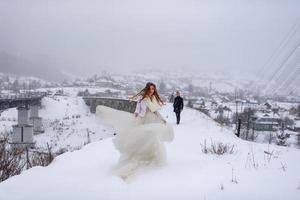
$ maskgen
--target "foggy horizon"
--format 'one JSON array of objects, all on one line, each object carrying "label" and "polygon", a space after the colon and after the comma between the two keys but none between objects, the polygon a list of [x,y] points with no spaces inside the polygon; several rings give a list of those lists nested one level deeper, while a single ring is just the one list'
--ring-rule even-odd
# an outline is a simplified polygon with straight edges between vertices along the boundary
[{"label": "foggy horizon", "polygon": [[[271,66],[266,66],[276,51],[299,22],[300,16],[299,10],[300,2],[295,0],[255,1],[233,1],[209,0],[197,1],[193,0],[185,1],[176,0],[156,1],[135,0],[125,1],[82,1],[78,0],[72,1],[64,0],[42,1],[30,0],[25,2],[4,0],[0,2],[0,50],[2,54],[20,58],[25,63],[14,65],[16,71],[27,64],[37,70],[46,71],[56,70],[83,76],[88,76],[103,71],[127,71],[149,69],[178,69],[204,71],[229,71],[238,70],[255,74],[259,73],[261,67],[269,67],[273,70],[278,67],[282,59],[275,60]],[[286,46],[279,52],[278,57],[285,58],[294,47],[300,33],[298,29]],[[10,65],[1,64],[1,71],[6,71],[5,67]],[[290,67],[295,69],[295,58]]]}]

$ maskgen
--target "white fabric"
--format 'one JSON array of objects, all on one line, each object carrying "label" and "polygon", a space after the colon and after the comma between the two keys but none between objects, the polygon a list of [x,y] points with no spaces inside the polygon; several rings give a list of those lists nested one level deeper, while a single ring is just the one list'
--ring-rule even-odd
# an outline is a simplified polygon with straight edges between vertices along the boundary
[{"label": "white fabric", "polygon": [[144,117],[147,109],[146,101],[144,100],[142,100],[142,102],[140,97],[137,101],[137,103],[136,108],[134,113],[138,114],[139,117]]},{"label": "white fabric", "polygon": [[97,106],[96,114],[115,128],[117,134],[113,141],[115,146],[120,153],[120,158],[118,163],[114,169],[115,173],[123,177],[127,177],[135,173],[136,170],[145,165],[154,164],[158,165],[165,164],[166,160],[166,154],[163,142],[168,141],[172,141],[174,136],[173,127],[169,124],[165,123],[154,113],[147,110],[144,117],[134,117],[134,115],[130,113],[113,109],[105,106]]},{"label": "white fabric", "polygon": [[154,96],[152,99],[152,100],[148,97],[147,97],[142,100],[141,101],[141,96],[137,99],[137,103],[136,108],[134,113],[138,114],[139,117],[144,117],[146,113],[146,112],[148,108],[151,112],[155,112],[158,111],[161,107]]},{"label": "white fabric", "polygon": [[151,112],[155,112],[159,110],[161,107],[156,98],[154,96],[151,100],[149,97],[147,97],[143,100],[146,102],[147,107]]}]

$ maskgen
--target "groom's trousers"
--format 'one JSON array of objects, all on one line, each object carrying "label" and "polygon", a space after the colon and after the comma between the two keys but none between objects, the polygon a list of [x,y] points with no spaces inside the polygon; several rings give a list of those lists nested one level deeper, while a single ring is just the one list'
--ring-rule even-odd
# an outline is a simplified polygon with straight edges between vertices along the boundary
[{"label": "groom's trousers", "polygon": [[180,115],[181,111],[176,111],[175,114],[176,114],[177,124],[181,123],[180,122]]}]

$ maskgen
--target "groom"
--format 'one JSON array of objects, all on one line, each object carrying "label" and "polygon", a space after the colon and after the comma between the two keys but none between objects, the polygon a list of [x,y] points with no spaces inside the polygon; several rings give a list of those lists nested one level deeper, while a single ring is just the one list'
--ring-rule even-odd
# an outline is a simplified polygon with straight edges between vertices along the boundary
[{"label": "groom", "polygon": [[173,105],[174,111],[176,115],[177,121],[177,126],[180,122],[180,114],[183,109],[184,104],[183,103],[183,99],[180,95],[180,92],[178,91],[176,91],[176,97],[175,97]]}]

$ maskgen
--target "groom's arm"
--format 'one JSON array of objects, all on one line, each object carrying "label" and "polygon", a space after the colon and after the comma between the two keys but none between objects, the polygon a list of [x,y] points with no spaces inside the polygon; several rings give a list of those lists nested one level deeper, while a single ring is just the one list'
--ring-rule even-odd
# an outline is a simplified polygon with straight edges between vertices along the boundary
[{"label": "groom's arm", "polygon": [[183,98],[181,98],[181,110],[183,110],[184,104]]}]

